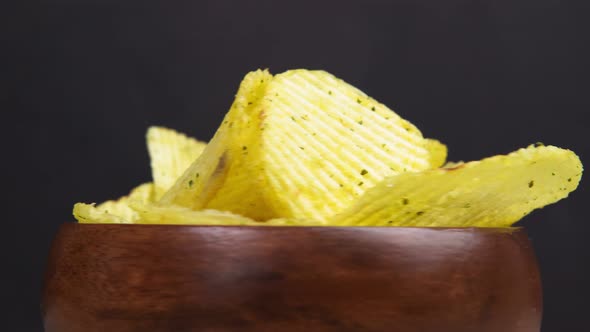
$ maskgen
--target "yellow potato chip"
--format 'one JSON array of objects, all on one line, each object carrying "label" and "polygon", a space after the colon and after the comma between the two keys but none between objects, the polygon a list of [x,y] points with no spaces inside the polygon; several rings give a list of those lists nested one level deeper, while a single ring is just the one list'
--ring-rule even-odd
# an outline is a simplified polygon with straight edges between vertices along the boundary
[{"label": "yellow potato chip", "polygon": [[[248,75],[242,83],[233,107],[210,145],[222,134],[227,135],[215,154],[208,155],[209,147],[191,168],[162,199],[162,204],[175,204],[196,209],[205,208],[230,211],[258,220],[284,217],[310,219],[322,221],[343,209],[358,196],[387,176],[406,171],[416,171],[431,168],[432,159],[426,141],[414,126],[389,109],[350,85],[323,71],[293,70],[273,77],[255,72]],[[206,160],[223,161],[221,171],[202,172]],[[256,75],[263,76],[258,84],[252,84]],[[441,143],[435,150],[439,156]],[[227,127],[233,123],[233,130]]]},{"label": "yellow potato chip", "polygon": [[416,171],[430,168],[429,151],[424,147],[425,141],[418,129],[385,106],[354,87],[324,71],[293,70],[275,76],[267,89],[267,96],[263,101],[264,116],[260,140],[263,147],[260,154],[267,186],[263,188],[266,204],[278,217],[305,218],[323,221],[346,208],[355,198],[387,176],[406,171]]},{"label": "yellow potato chip", "polygon": [[428,150],[430,158],[429,157],[430,164],[430,168],[437,168],[442,166],[445,164],[447,156],[447,148],[444,144],[437,140],[433,139],[426,139],[425,142],[426,149]]},{"label": "yellow potato chip", "polygon": [[455,168],[465,163],[464,161],[459,161],[455,162],[451,161],[447,161],[441,168],[449,169],[450,168]]},{"label": "yellow potato chip", "polygon": [[[160,202],[163,205],[175,205],[187,207],[196,210],[207,208],[215,209],[207,205],[217,195],[220,190],[228,191],[240,201],[240,206],[252,209],[258,202],[262,201],[257,194],[257,183],[254,179],[259,178],[262,173],[248,172],[245,167],[254,168],[257,162],[250,157],[257,146],[251,143],[253,134],[259,131],[260,114],[259,103],[265,92],[266,87],[272,76],[266,71],[259,70],[248,74],[241,83],[234,102],[215,135],[201,155],[162,198]],[[259,209],[258,214],[253,215],[259,220],[269,219],[270,215],[265,209]],[[221,208],[220,210],[242,213],[240,209]],[[243,214],[251,218],[253,214]]]},{"label": "yellow potato chip", "polygon": [[209,209],[205,210],[195,211],[188,208],[176,206],[163,206],[156,204],[145,204],[135,201],[130,201],[130,206],[138,213],[139,217],[135,223],[148,224],[190,225],[214,225],[239,226],[314,226],[319,223],[309,220],[285,219],[276,219],[260,222],[254,220],[234,213]]},{"label": "yellow potato chip", "polygon": [[414,173],[405,173],[387,178],[356,201],[349,209],[332,219],[332,224],[361,226],[370,225],[388,226],[453,227],[508,227],[532,211],[564,198],[577,187],[582,175],[582,166],[578,157],[571,151],[551,146],[531,146],[506,155],[496,156],[477,161],[461,164],[454,168],[430,170]]},{"label": "yellow potato chip", "polygon": [[[80,223],[102,223],[109,224],[132,223],[131,220],[136,213],[125,204],[120,204],[116,209],[120,212],[111,213],[107,210],[99,210],[95,204],[75,203],[73,210],[73,214],[76,220]],[[120,215],[124,215],[124,217],[118,216]]]},{"label": "yellow potato chip", "polygon": [[230,212],[211,210],[205,210],[195,211],[188,208],[171,205],[172,206],[163,206],[156,204],[143,204],[136,202],[130,202],[130,205],[139,216],[136,223],[151,224],[165,224],[188,225],[252,225],[257,223],[251,219]]},{"label": "yellow potato chip", "polygon": [[290,226],[311,227],[323,227],[330,226],[326,224],[317,220],[310,219],[294,218],[276,218],[272,219],[262,222],[258,222],[259,224],[263,224],[263,226]]},{"label": "yellow potato chip", "polygon": [[152,183],[145,183],[133,189],[128,196],[121,197],[117,200],[113,200],[107,201],[98,205],[92,204],[79,203],[75,204],[73,211],[74,217],[81,223],[133,223],[138,220],[139,215],[128,205],[131,200],[146,204],[154,201],[154,187]]},{"label": "yellow potato chip", "polygon": [[150,156],[152,173],[155,189],[155,199],[159,199],[176,181],[184,172],[198,157],[206,147],[206,143],[198,141],[183,134],[167,128],[153,126],[148,129],[146,136],[148,151]]}]

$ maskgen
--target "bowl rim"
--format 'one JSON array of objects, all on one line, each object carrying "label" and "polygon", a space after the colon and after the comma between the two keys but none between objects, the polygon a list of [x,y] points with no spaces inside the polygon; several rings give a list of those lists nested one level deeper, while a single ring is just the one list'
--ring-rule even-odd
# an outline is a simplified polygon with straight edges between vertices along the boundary
[{"label": "bowl rim", "polygon": [[173,229],[177,228],[203,229],[221,228],[228,229],[251,229],[259,230],[264,229],[275,230],[282,229],[286,230],[299,229],[356,229],[360,230],[375,229],[392,231],[399,230],[417,230],[458,231],[503,233],[526,232],[527,229],[523,226],[495,227],[435,227],[405,226],[344,226],[324,225],[304,226],[288,225],[290,226],[262,225],[258,226],[246,225],[201,225],[179,224],[132,223],[81,223],[75,222],[65,222],[59,225],[60,228],[64,227],[73,228],[71,227],[91,228],[96,227],[107,228],[125,228],[129,227],[140,228],[168,228]]}]

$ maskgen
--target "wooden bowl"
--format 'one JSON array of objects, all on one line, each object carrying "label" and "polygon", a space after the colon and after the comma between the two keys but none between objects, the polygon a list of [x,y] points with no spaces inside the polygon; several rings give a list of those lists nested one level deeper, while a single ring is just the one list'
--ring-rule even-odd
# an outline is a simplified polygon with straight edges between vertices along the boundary
[{"label": "wooden bowl", "polygon": [[101,332],[276,331],[280,332],[299,331],[478,332],[539,332],[541,317],[541,290],[537,264],[525,231],[520,229],[363,228],[351,227],[234,227],[150,225],[97,225],[68,223],[62,226],[53,244],[48,265],[42,304],[45,332]]}]

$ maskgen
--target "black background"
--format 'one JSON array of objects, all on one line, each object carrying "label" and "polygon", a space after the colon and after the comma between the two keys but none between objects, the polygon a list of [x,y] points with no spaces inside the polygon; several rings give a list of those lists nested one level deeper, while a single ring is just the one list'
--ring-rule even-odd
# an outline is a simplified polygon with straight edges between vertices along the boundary
[{"label": "black background", "polygon": [[[76,201],[97,202],[125,194],[132,186],[151,179],[143,135],[148,125],[165,125],[208,141],[231,103],[239,82],[245,73],[256,68],[268,68],[275,73],[292,68],[326,69],[365,91],[417,125],[426,136],[438,138],[450,146],[450,160],[471,160],[509,151],[539,141],[575,150],[585,162],[590,154],[588,135],[588,9],[573,2],[553,0],[523,1],[415,0],[373,1],[301,1],[286,3],[278,1],[60,1],[55,0],[20,6],[15,12],[3,12],[2,50],[2,175],[5,180],[3,209],[2,246],[3,325],[8,331],[40,331],[39,296],[47,250],[59,224],[72,220],[71,207]],[[528,229],[541,265],[545,299],[544,332],[587,331],[588,288],[590,253],[588,221],[583,212],[589,195],[585,180],[568,199],[531,214],[521,224]]]}]

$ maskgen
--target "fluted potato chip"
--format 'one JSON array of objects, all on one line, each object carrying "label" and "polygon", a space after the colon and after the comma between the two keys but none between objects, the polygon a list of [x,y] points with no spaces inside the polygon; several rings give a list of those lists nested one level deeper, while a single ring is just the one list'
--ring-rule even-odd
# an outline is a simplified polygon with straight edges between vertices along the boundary
[{"label": "fluted potato chip", "polygon": [[[434,163],[440,163],[441,155],[447,155],[443,145],[431,143],[422,137],[417,128],[386,107],[345,82],[323,71],[293,70],[271,77],[269,73],[256,86],[258,71],[247,75],[241,86],[233,106],[215,137],[226,132],[227,138],[214,156],[209,156],[206,149],[201,157],[162,200],[163,204],[175,204],[196,209],[206,208],[230,211],[258,220],[265,220],[279,217],[312,219],[321,221],[341,211],[357,197],[385,177],[407,171],[417,171],[432,168],[432,158],[428,147],[435,151]],[[206,160],[219,160],[224,167],[222,171],[201,172]],[[224,180],[217,180],[217,174],[222,174]],[[233,129],[227,128],[233,122]]]},{"label": "fluted potato chip", "polygon": [[275,76],[268,88],[263,104],[265,115],[262,125],[265,129],[261,136],[263,147],[261,154],[267,185],[264,189],[268,205],[277,212],[276,216],[308,218],[323,221],[346,208],[351,202],[386,176],[431,168],[429,152],[425,147],[426,142],[417,128],[385,106],[354,87],[324,71],[293,70]]},{"label": "fluted potato chip", "polygon": [[170,189],[175,182],[198,157],[206,147],[206,143],[200,141],[168,128],[153,126],[148,129],[146,136],[147,145],[151,163],[152,175],[155,188],[155,200],[159,199],[166,191]]},{"label": "fluted potato chip", "polygon": [[107,201],[98,205],[94,204],[76,203],[73,210],[74,217],[81,223],[133,223],[137,221],[140,215],[128,205],[131,200],[146,204],[154,202],[154,187],[152,183],[145,183],[133,189],[128,196],[121,197],[117,200],[113,200]]},{"label": "fluted potato chip", "polygon": [[188,208],[171,205],[167,206],[163,206],[156,204],[142,204],[138,202],[130,202],[130,206],[139,214],[138,223],[155,224],[199,225],[254,225],[256,222],[249,218],[229,212],[212,210],[205,210],[195,211]]},{"label": "fluted potato chip", "polygon": [[208,204],[221,192],[228,192],[241,202],[237,206],[259,213],[242,213],[247,212],[240,208],[220,208],[219,210],[229,211],[262,220],[268,219],[272,217],[268,210],[254,208],[263,200],[260,196],[259,183],[255,180],[261,178],[262,172],[247,172],[256,167],[257,161],[252,157],[257,146],[252,144],[255,134],[259,131],[260,115],[259,102],[263,98],[267,85],[272,78],[268,71],[259,70],[248,74],[241,83],[234,102],[215,135],[201,155],[165,195],[160,202],[163,206],[173,204],[197,210],[216,208]]},{"label": "fluted potato chip", "polygon": [[156,204],[146,204],[132,200],[129,205],[138,213],[139,217],[136,223],[149,224],[199,225],[250,226],[299,226],[303,225],[312,226],[318,225],[317,222],[310,220],[302,220],[282,218],[269,220],[260,222],[231,212],[214,210],[209,209],[196,211],[188,208],[171,205],[163,206]]},{"label": "fluted potato chip", "polygon": [[430,168],[437,168],[442,166],[445,164],[447,156],[447,148],[444,144],[437,140],[433,139],[426,139],[425,142],[426,149],[429,151]]},{"label": "fluted potato chip", "polygon": [[140,216],[129,205],[130,200],[146,203],[152,203],[158,200],[174,183],[200,154],[207,144],[201,142],[168,128],[154,126],[149,128],[146,135],[147,146],[150,156],[154,183],[145,183],[133,189],[128,195],[115,200],[109,200],[98,205],[94,204],[76,203],[73,213],[76,219],[83,223],[135,223]]},{"label": "fluted potato chip", "polygon": [[567,197],[570,192],[575,190],[581,178],[582,166],[578,157],[571,151],[551,146],[530,146],[507,155],[495,156],[481,160],[458,165],[454,168],[430,170],[414,173],[406,173],[387,178],[372,189],[368,191],[347,210],[330,221],[336,225],[373,226],[468,227],[508,227],[532,211]]}]

